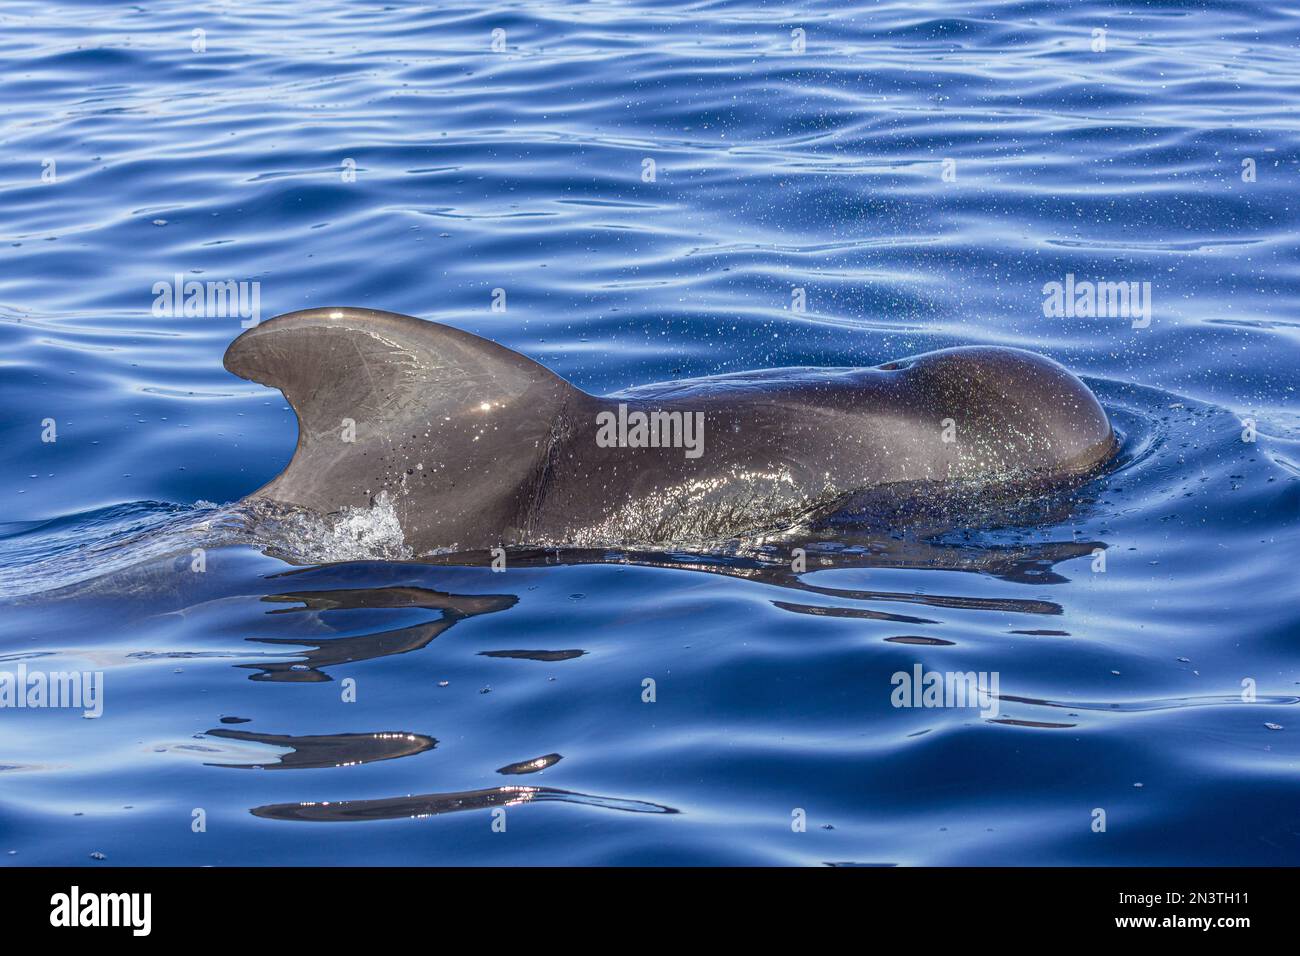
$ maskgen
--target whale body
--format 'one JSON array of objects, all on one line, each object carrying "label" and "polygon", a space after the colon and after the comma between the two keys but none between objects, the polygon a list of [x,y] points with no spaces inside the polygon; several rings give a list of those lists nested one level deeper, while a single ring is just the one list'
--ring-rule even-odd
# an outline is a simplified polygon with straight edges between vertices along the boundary
[{"label": "whale body", "polygon": [[780,368],[652,384],[605,396],[590,395],[519,353],[471,333],[411,316],[359,308],[319,308],[281,315],[245,331],[228,347],[223,364],[234,375],[280,389],[298,417],[298,442],[291,461],[277,477],[248,497],[326,515],[390,501],[409,546],[420,551],[540,544],[557,546],[668,545],[723,540],[831,513],[863,493],[930,495],[952,487],[980,489],[1069,484],[1094,473],[1115,451],[1117,440],[1103,408],[1085,384],[1061,365],[1035,353],[1004,347],[952,347],[868,368]]}]

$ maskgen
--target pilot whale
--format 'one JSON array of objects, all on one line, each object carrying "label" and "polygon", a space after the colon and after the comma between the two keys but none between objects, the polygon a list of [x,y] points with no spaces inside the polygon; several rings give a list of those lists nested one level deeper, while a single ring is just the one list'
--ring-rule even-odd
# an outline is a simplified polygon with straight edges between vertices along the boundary
[{"label": "pilot whale", "polygon": [[953,487],[984,489],[1076,483],[1097,470],[1115,451],[1117,440],[1103,408],[1085,384],[1061,365],[1031,352],[1005,347],[951,347],[867,368],[779,368],[652,384],[601,397],[585,393],[531,359],[489,340],[436,322],[384,311],[342,307],[304,310],[278,316],[241,333],[225,353],[224,366],[237,376],[280,389],[297,415],[299,439],[284,471],[246,500],[275,503],[327,516],[387,501],[396,513],[407,545],[418,552],[530,545],[593,547],[715,542],[783,527],[833,512],[863,494],[931,495]]}]

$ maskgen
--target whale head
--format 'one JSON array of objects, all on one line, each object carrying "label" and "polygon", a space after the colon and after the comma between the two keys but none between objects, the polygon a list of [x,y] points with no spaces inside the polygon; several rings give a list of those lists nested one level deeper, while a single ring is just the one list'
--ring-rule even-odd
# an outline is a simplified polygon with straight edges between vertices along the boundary
[{"label": "whale head", "polygon": [[1017,348],[970,346],[939,350],[885,364],[872,370],[887,380],[873,399],[876,409],[890,408],[917,433],[905,437],[910,447],[927,449],[934,468],[927,477],[947,481],[986,481],[1007,478],[1057,480],[1090,473],[1113,455],[1117,442],[1109,417],[1091,390],[1069,370],[1045,356]]}]

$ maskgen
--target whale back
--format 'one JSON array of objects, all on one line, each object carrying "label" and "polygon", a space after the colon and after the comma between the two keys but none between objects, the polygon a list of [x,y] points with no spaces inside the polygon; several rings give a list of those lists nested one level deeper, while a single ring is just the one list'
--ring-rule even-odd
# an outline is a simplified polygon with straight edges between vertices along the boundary
[{"label": "whale back", "polygon": [[[1005,347],[955,347],[867,368],[790,368],[738,373],[641,387],[601,398],[586,394],[535,362],[487,339],[403,314],[333,307],[282,315],[242,334],[226,351],[225,366],[236,375],[281,389],[299,418],[298,446],[281,474],[250,497],[331,514],[388,499],[407,544],[422,551],[546,543],[591,545],[715,541],[804,521],[868,498],[873,509],[900,497],[939,500],[952,491],[967,495],[1076,483],[1110,457],[1117,442],[1105,411],[1082,381],[1048,358]],[[681,442],[610,441],[608,420],[628,415],[681,417]],[[686,441],[686,422],[698,423]]]},{"label": "whale back", "polygon": [[542,480],[568,406],[588,397],[543,366],[503,346],[458,329],[395,313],[355,308],[322,308],[281,315],[244,332],[227,349],[224,366],[240,377],[280,389],[295,412],[299,428],[297,448],[285,470],[251,497],[306,507],[323,514],[369,505],[387,491],[408,539],[436,527],[440,538],[452,544],[486,526],[507,529],[526,525],[534,488]]}]

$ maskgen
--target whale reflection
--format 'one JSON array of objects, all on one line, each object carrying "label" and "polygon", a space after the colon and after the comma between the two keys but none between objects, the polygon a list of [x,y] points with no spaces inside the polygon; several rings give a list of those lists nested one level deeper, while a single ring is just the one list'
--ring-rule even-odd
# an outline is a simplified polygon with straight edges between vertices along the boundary
[{"label": "whale reflection", "polygon": [[545,787],[519,786],[501,786],[469,791],[409,795],[400,797],[354,800],[271,804],[252,808],[250,812],[256,817],[289,821],[328,822],[361,822],[407,818],[422,818],[440,814],[543,802],[561,802],[627,812],[665,814],[675,814],[680,811],[670,807],[644,801],[599,796]]},{"label": "whale reflection", "polygon": [[[980,574],[1023,585],[1048,585],[1068,580],[1056,568],[1063,562],[1091,556],[1106,549],[1105,542],[1073,540],[991,544],[861,533],[751,549],[743,553],[703,554],[627,550],[507,548],[507,568],[585,565],[630,565],[722,575],[834,601],[820,604],[772,598],[774,608],[801,615],[869,620],[913,626],[940,625],[943,610],[984,611],[1060,617],[1064,609],[1056,602],[1034,598],[969,596],[853,587],[834,587],[808,580],[818,571],[853,569],[868,571],[879,569],[935,570]],[[251,680],[296,683],[330,681],[326,668],[420,650],[461,620],[514,608],[520,598],[512,594],[454,594],[406,584],[380,587],[308,589],[264,595],[262,601],[296,606],[275,608],[270,614],[320,614],[357,609],[422,610],[437,612],[437,619],[410,626],[341,637],[249,637],[255,643],[295,648],[294,659],[270,663],[261,661],[236,665],[254,671]],[[505,648],[476,651],[486,658],[557,663],[581,658],[587,652],[579,648]],[[434,555],[406,564],[417,567],[482,567],[492,565],[495,556],[487,550]],[[347,565],[295,568],[277,577],[346,573]],[[952,643],[918,633],[894,638],[892,642],[946,646]],[[1011,633],[1051,635],[1067,633],[1061,629],[1024,628]],[[899,604],[920,607],[929,613],[910,614],[880,607]]]},{"label": "whale reflection", "polygon": [[500,768],[495,772],[505,775],[518,775],[539,772],[554,765],[563,759],[561,754],[551,753],[539,757],[510,764]]},{"label": "whale reflection", "polygon": [[421,649],[461,620],[508,609],[518,602],[517,596],[504,594],[476,595],[456,595],[413,586],[383,587],[306,591],[266,595],[261,600],[280,603],[299,603],[301,607],[274,609],[273,614],[365,609],[423,609],[441,612],[438,619],[417,625],[353,636],[320,639],[261,637],[247,639],[264,644],[303,647],[300,660],[272,663],[241,664],[237,666],[258,671],[249,679],[261,681],[298,682],[319,682],[333,679],[322,670],[327,667],[390,656]]},{"label": "whale reflection", "polygon": [[[792,599],[771,598],[773,607],[801,615],[864,619],[904,625],[883,641],[942,649],[955,643],[911,628],[938,625],[950,610],[1063,616],[1062,605],[1043,599],[924,593],[873,587],[833,587],[817,571],[840,570],[871,570],[933,570],[983,575],[1020,585],[1052,585],[1068,580],[1058,566],[1106,550],[1105,542],[1076,540],[995,542],[871,533],[807,538],[726,553],[699,553],[596,549],[509,548],[506,552],[506,574],[492,576],[493,582],[513,583],[508,570],[579,565],[636,566],[716,574],[777,588]],[[294,636],[249,638],[259,643],[295,647],[296,661],[239,664],[257,671],[254,680],[294,682],[331,680],[324,668],[419,650],[462,619],[512,609],[520,599],[513,594],[457,595],[408,584],[359,588],[337,587],[358,569],[348,564],[295,568],[276,577],[337,585],[318,589],[303,587],[263,596],[275,615],[322,615],[357,609],[436,611],[437,619],[405,627],[331,638]],[[677,809],[649,802],[536,786],[500,786],[481,789],[360,799],[266,804],[249,809],[254,816],[281,821],[354,822],[416,818],[540,802],[569,803],[627,812],[673,814]],[[287,750],[274,762],[255,763],[247,754],[225,766],[328,767],[406,756],[437,745],[435,740],[412,735],[377,740],[367,734],[298,738],[219,728],[208,735]],[[522,641],[472,652],[508,667],[512,661],[565,662],[583,657],[582,648],[538,648]],[[490,567],[499,556],[485,550],[434,555],[399,565],[407,571]],[[557,752],[498,767],[497,773],[512,776],[541,772],[562,760]],[[1036,730],[1068,729],[1073,723],[1005,716],[1001,723]],[[1061,629],[1023,628],[1024,633],[1056,633]]]},{"label": "whale reflection", "polygon": [[[997,598],[825,586],[804,579],[813,572],[829,570],[935,570],[981,574],[1016,584],[1045,585],[1068,581],[1055,567],[1061,563],[1090,556],[1109,547],[1102,541],[1054,541],[1004,545],[953,544],[875,536],[848,544],[844,539],[802,541],[796,544],[732,554],[700,554],[623,550],[558,549],[507,549],[507,567],[535,567],[592,564],[616,564],[701,572],[748,580],[796,592],[854,602],[916,605],[928,608],[1004,612],[1052,616],[1064,613],[1060,603],[1041,599]],[[869,608],[815,605],[774,599],[772,605],[792,613],[872,619],[904,624],[936,624],[933,618]],[[493,561],[490,551],[473,551],[424,557],[419,563],[437,566],[487,566]],[[797,571],[791,556],[802,551],[804,567]]]},{"label": "whale reflection", "polygon": [[439,741],[431,737],[408,732],[350,733],[307,736],[274,735],[218,728],[206,731],[206,736],[282,749],[288,752],[265,754],[265,760],[245,750],[236,751],[223,760],[210,762],[206,765],[243,769],[310,769],[351,766],[415,755],[433,749]]},{"label": "whale reflection", "polygon": [[585,655],[586,651],[579,649],[551,650],[503,650],[481,651],[478,655],[487,657],[538,661],[543,662],[556,662],[575,659]]}]

